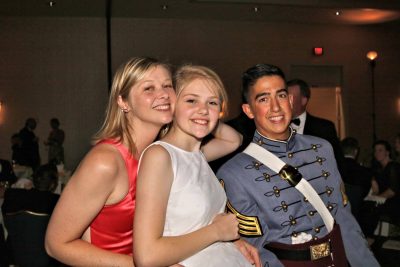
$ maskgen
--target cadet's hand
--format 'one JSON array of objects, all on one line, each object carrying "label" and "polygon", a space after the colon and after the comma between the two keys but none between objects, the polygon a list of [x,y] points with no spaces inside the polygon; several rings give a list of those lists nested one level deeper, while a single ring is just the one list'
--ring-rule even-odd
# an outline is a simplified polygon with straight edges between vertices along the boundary
[{"label": "cadet's hand", "polygon": [[216,229],[219,242],[220,241],[229,241],[234,240],[239,238],[238,229],[238,222],[235,215],[231,214],[221,213],[216,216],[213,220],[212,225],[214,225]]},{"label": "cadet's hand", "polygon": [[234,243],[238,249],[246,258],[251,264],[255,265],[255,267],[261,267],[261,260],[260,260],[257,248],[256,248],[244,240],[243,239],[239,239],[234,242]]}]

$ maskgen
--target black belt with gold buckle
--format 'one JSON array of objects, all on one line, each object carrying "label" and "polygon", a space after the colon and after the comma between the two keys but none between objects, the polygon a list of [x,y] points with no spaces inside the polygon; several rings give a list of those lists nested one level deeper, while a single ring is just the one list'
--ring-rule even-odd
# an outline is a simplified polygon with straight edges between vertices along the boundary
[{"label": "black belt with gold buckle", "polygon": [[319,244],[314,245],[310,245],[309,248],[303,249],[298,249],[294,250],[279,248],[273,246],[269,246],[269,244],[264,245],[264,248],[272,252],[276,255],[278,259],[282,260],[303,261],[312,261],[320,259],[331,255],[331,247],[330,242],[324,242]]}]

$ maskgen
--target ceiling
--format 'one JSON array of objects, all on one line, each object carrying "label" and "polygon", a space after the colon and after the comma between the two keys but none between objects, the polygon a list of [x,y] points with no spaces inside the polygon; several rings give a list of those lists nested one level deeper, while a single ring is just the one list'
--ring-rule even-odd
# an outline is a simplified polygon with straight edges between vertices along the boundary
[{"label": "ceiling", "polygon": [[364,25],[388,23],[400,24],[400,0],[394,0],[315,0],[194,0],[53,0],[0,0],[0,16],[69,17],[106,17],[108,13],[112,17],[162,18],[195,19],[233,20],[266,21],[321,24],[345,24]]}]

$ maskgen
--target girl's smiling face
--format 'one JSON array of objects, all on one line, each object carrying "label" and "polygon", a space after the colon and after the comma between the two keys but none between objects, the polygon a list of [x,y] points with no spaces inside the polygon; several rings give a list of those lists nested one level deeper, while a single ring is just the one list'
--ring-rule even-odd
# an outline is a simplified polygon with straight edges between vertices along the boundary
[{"label": "girl's smiling face", "polygon": [[174,125],[187,134],[199,139],[200,139],[206,136],[214,129],[218,122],[221,109],[221,102],[212,83],[209,82],[205,79],[197,78],[186,85],[178,95],[175,107],[175,114]]}]

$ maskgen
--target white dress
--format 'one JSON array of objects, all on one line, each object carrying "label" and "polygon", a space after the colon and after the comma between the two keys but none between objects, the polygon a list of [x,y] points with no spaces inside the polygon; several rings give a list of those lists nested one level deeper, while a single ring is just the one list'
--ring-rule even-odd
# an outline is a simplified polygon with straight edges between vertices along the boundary
[{"label": "white dress", "polygon": [[[158,144],[164,147],[170,154],[174,176],[167,207],[163,236],[178,236],[192,232],[211,223],[214,217],[218,214],[224,212],[227,198],[225,192],[207,162],[202,152],[189,152],[162,141],[158,141],[152,144]],[[179,263],[187,267],[217,267],[252,266],[244,257],[232,242],[217,242]]]}]

